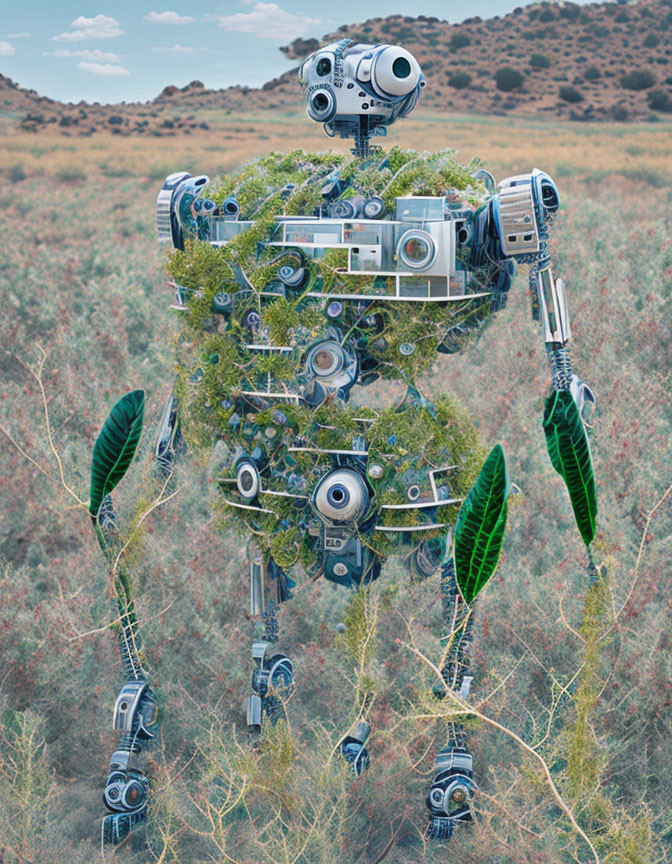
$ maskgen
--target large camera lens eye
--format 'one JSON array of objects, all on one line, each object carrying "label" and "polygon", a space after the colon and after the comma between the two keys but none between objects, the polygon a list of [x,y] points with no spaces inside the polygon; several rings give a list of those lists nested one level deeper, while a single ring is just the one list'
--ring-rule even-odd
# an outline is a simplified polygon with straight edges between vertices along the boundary
[{"label": "large camera lens eye", "polygon": [[315,506],[319,514],[330,520],[338,522],[355,522],[366,513],[369,503],[369,493],[362,477],[356,472],[350,469],[339,469],[328,474],[322,481],[318,487],[315,496]]},{"label": "large camera lens eye", "polygon": [[333,360],[331,353],[327,350],[322,349],[316,353],[314,360],[314,364],[317,370],[321,372],[328,371],[331,366],[332,366]]},{"label": "large camera lens eye", "polygon": [[409,51],[397,46],[386,46],[376,53],[371,69],[371,84],[380,95],[391,97],[402,97],[410,95],[421,81],[422,75],[420,67],[417,61]]},{"label": "large camera lens eye", "polygon": [[347,488],[342,484],[336,484],[330,488],[327,494],[327,498],[330,504],[338,509],[345,507],[349,501],[350,495]]},{"label": "large camera lens eye", "polygon": [[316,74],[321,77],[324,77],[330,74],[332,70],[331,60],[327,57],[323,57],[318,60],[316,68]]},{"label": "large camera lens eye", "polygon": [[436,253],[434,241],[432,237],[424,231],[415,230],[405,232],[398,245],[397,253],[402,262],[408,267],[415,270],[422,270],[428,268],[433,263]]},{"label": "large camera lens eye", "polygon": [[395,76],[400,79],[408,78],[411,73],[411,65],[406,57],[399,57],[392,63],[392,71]]}]

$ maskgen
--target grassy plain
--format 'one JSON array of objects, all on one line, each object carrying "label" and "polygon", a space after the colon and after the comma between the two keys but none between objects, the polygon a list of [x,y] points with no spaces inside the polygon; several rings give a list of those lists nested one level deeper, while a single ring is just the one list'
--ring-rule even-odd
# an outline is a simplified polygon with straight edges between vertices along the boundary
[{"label": "grassy plain", "polygon": [[[137,593],[145,647],[162,701],[162,737],[146,754],[154,788],[149,829],[138,832],[113,858],[122,864],[154,861],[319,864],[442,862],[454,854],[467,864],[563,864],[571,861],[634,864],[671,860],[672,682],[669,563],[672,508],[664,493],[672,482],[670,377],[672,268],[672,148],[669,124],[593,125],[420,114],[391,131],[389,143],[424,149],[455,147],[465,161],[479,154],[499,178],[539,167],[557,178],[563,202],[551,242],[557,271],[568,282],[575,368],[597,393],[600,410],[592,437],[600,510],[599,556],[609,575],[585,611],[585,557],[561,483],[548,464],[540,423],[548,382],[542,337],[530,319],[525,273],[518,276],[508,305],[479,341],[458,357],[442,358],[426,389],[461,397],[487,443],[504,442],[517,487],[501,566],[478,607],[473,703],[484,716],[468,722],[482,790],[475,826],[459,831],[449,852],[423,845],[424,801],[445,709],[427,699],[434,675],[417,653],[439,662],[440,605],[436,578],[412,586],[394,569],[376,583],[357,625],[378,630],[365,675],[373,696],[372,771],[353,785],[332,751],[356,714],[358,646],[339,643],[334,625],[347,614],[348,594],[323,583],[303,583],[283,614],[283,647],[297,663],[297,691],[289,707],[291,734],[281,724],[256,758],[245,747],[242,709],[250,671],[244,540],[213,530],[211,474],[217,458],[189,454],[179,466],[175,497],[148,516],[136,552]],[[178,168],[216,175],[271,149],[347,147],[345,142],[329,142],[301,115],[212,116],[210,132],[184,137],[141,138],[6,134],[0,137],[0,373],[0,554],[4,563],[0,578],[0,858],[5,862],[98,862],[102,786],[115,739],[109,719],[122,676],[109,623],[114,614],[106,574],[84,511],[91,445],[110,406],[122,393],[140,386],[148,392],[147,431],[141,457],[116,497],[127,519],[152,500],[151,439],[171,385],[173,323],[154,237],[153,206],[162,177]],[[46,431],[43,386],[52,437]]]}]

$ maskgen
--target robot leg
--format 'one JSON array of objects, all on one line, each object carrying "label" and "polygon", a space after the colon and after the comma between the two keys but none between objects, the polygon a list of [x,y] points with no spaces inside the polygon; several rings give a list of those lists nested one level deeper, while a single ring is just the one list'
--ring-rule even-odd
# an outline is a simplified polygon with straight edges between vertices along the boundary
[{"label": "robot leg", "polygon": [[248,551],[250,566],[250,606],[252,615],[258,623],[264,622],[261,638],[253,642],[252,651],[253,666],[252,681],[252,692],[247,701],[247,723],[250,734],[256,737],[260,734],[264,716],[274,724],[283,713],[285,704],[293,690],[293,663],[284,653],[272,651],[272,646],[280,639],[277,618],[277,604],[290,598],[294,584],[272,559],[266,557],[250,543]]},{"label": "robot leg", "polygon": [[158,715],[157,704],[146,679],[134,679],[123,684],[116,701],[113,720],[113,728],[123,733],[117,749],[112,756],[103,797],[104,802],[110,813],[103,819],[103,843],[108,844],[117,844],[123,841],[130,832],[147,818],[148,780],[139,762],[138,755],[144,742],[154,738]]},{"label": "robot leg", "polygon": [[431,839],[447,842],[452,837],[456,824],[473,821],[470,803],[477,789],[473,773],[473,758],[465,747],[460,728],[451,723],[453,727],[449,732],[449,744],[435,755],[434,778],[427,797],[427,806],[430,812],[427,834]]},{"label": "robot leg", "polygon": [[[447,746],[436,754],[433,779],[426,801],[430,816],[426,832],[429,838],[443,842],[449,841],[456,825],[472,821],[471,802],[478,789],[473,772],[473,759],[467,748],[461,726],[455,722],[449,722]],[[445,699],[450,690],[464,700],[468,698],[473,678],[469,673],[468,656],[472,640],[473,605],[469,606],[462,597],[457,586],[452,558],[448,558],[442,566],[442,600],[445,628],[449,639],[447,652],[441,672],[443,683],[434,688],[435,697]]]}]

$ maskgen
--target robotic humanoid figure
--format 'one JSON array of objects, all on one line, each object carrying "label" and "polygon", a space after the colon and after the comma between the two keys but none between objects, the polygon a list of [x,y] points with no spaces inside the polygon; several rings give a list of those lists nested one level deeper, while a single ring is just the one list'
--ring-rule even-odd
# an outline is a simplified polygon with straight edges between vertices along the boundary
[{"label": "robotic humanoid figure", "polygon": [[[574,443],[582,444],[595,398],[573,373],[567,347],[570,331],[564,284],[554,276],[548,248],[549,227],[559,205],[557,188],[549,175],[537,170],[496,183],[488,171],[457,167],[449,153],[420,155],[371,147],[370,139],[416,106],[426,81],[415,58],[401,46],[352,44],[347,38],[316,51],[300,66],[308,113],[331,136],[354,137],[353,159],[294,153],[253,164],[215,190],[206,178],[180,173],[168,176],[157,201],[159,240],[175,249],[170,266],[176,308],[184,314],[186,335],[178,348],[180,376],[164,416],[156,452],[158,466],[167,475],[181,442],[177,405],[204,431],[223,440],[229,453],[218,479],[226,512],[255,536],[248,546],[251,612],[259,626],[252,650],[252,693],[248,698],[247,723],[253,734],[280,715],[293,683],[293,662],[274,647],[279,638],[277,611],[295,586],[287,571],[298,561],[308,573],[353,588],[376,580],[388,555],[401,552],[414,578],[440,572],[444,623],[449,640],[435,697],[467,699],[472,681],[468,664],[476,597],[497,565],[505,523],[508,482],[503,450],[497,445],[480,470],[482,455],[469,419],[446,397],[432,403],[420,393],[416,378],[432,369],[437,353],[455,353],[505,303],[517,262],[529,264],[534,316],[541,324],[550,367],[554,403],[548,403],[545,427],[553,465],[565,479],[584,541],[591,543],[596,508],[593,501],[581,512],[562,453],[565,428],[557,418],[561,408],[573,422]],[[137,741],[151,737],[155,704],[145,675],[136,670],[133,650],[115,712],[115,727],[123,732],[122,745],[113,758],[105,799],[110,810],[105,839],[120,840],[145,814],[146,780],[136,761]],[[469,821],[476,782],[463,730],[452,722],[446,745],[436,756],[434,778],[427,796],[430,837],[449,840],[457,823]],[[353,390],[382,377],[406,383],[405,398],[381,412],[348,404]],[[341,753],[357,775],[369,767],[365,710],[341,743]],[[113,544],[111,505],[98,514],[99,531]]]}]

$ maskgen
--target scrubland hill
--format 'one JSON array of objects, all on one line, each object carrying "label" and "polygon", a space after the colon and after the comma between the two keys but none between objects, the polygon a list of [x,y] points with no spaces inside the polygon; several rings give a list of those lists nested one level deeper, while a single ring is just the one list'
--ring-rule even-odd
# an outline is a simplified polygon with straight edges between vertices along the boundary
[{"label": "scrubland hill", "polygon": [[[298,61],[323,44],[346,37],[359,41],[401,43],[416,54],[428,79],[423,105],[427,111],[552,117],[579,120],[635,120],[672,113],[672,0],[644,0],[638,3],[535,3],[486,20],[474,16],[456,24],[433,17],[396,15],[343,26],[322,38],[298,39],[281,49],[287,57]],[[26,90],[0,74],[0,114],[12,115],[24,129],[38,131],[53,125],[67,135],[86,135],[106,129],[116,134],[160,135],[191,134],[208,125],[201,112],[209,110],[240,112],[297,107],[302,101],[293,69],[257,88],[235,86],[213,91],[197,80],[182,88],[168,86],[151,102],[140,104],[103,105],[82,103],[65,105]]]}]

